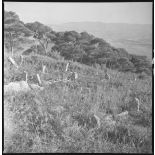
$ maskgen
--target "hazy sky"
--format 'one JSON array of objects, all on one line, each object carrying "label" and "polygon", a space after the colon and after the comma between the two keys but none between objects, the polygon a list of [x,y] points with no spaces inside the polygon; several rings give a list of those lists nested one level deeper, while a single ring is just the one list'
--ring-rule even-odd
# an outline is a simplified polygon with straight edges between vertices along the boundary
[{"label": "hazy sky", "polygon": [[22,21],[26,23],[29,22],[39,21],[45,24],[54,24],[66,22],[92,21],[106,22],[111,23],[126,23],[147,24],[151,24],[152,22],[152,3],[150,2],[132,2],[126,3],[128,2],[120,3],[121,2],[113,3],[69,3],[65,2],[65,3],[44,2],[40,3],[36,2],[4,2],[4,7],[6,11],[15,11],[19,16]]}]

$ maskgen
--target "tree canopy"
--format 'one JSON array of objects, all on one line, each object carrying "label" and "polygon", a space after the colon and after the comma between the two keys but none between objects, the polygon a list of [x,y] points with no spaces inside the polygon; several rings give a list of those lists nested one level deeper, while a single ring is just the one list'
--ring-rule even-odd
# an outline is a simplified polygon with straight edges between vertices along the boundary
[{"label": "tree canopy", "polygon": [[[52,55],[53,54],[49,54],[54,50],[57,50],[60,55],[67,59],[71,59],[88,65],[92,65],[95,63],[102,65],[104,64],[105,65],[109,68],[114,69],[125,72],[127,71],[139,73],[144,72],[148,74],[152,74],[152,68],[151,64],[147,58],[148,57],[130,54],[123,48],[118,48],[111,46],[112,45],[104,40],[105,39],[95,37],[87,32],[83,32],[79,33],[75,31],[56,32],[52,30],[52,28],[43,24],[39,22],[28,23],[24,24],[21,20],[20,22],[19,16],[15,13],[10,11],[10,12],[5,11],[4,16],[4,31],[13,33],[12,37],[17,37],[13,34],[20,35],[24,34],[26,36],[32,35],[36,32],[40,35],[40,39],[48,45],[50,45],[44,54]],[[44,50],[40,49],[40,53]]]}]

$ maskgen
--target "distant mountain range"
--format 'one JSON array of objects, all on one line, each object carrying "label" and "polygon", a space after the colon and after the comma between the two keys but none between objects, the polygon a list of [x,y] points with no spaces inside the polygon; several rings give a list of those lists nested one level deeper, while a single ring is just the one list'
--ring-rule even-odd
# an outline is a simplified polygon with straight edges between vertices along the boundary
[{"label": "distant mountain range", "polygon": [[80,32],[87,31],[87,32],[96,36],[104,39],[110,43],[112,45],[116,47],[119,47],[127,49],[128,52],[133,54],[144,55],[148,57],[150,60],[152,57],[152,25],[148,24],[136,24],[116,23],[112,23],[92,22],[70,22],[68,23],[61,24],[57,25],[50,25],[53,30],[56,31],[69,31],[74,30],[78,32]]}]

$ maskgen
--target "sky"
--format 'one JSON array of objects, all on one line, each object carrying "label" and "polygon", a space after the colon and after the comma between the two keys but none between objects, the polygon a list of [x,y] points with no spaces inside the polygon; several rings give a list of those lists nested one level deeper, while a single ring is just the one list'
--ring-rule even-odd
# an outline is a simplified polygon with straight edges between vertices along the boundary
[{"label": "sky", "polygon": [[13,11],[17,13],[22,21],[25,23],[38,21],[42,23],[50,25],[51,24],[59,24],[69,22],[73,22],[92,21],[96,22],[115,23],[119,23],[140,24],[152,24],[152,3],[150,2],[128,2],[120,3],[122,2],[112,3],[71,3],[67,2],[63,3],[50,2],[5,2],[4,5],[4,9],[7,11]]}]

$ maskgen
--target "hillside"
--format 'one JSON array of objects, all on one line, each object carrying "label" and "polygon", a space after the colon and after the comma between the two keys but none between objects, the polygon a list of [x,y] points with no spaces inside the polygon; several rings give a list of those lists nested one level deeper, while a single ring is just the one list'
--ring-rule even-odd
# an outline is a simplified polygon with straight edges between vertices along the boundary
[{"label": "hillside", "polygon": [[[114,47],[103,39],[99,38],[94,37],[96,36],[91,35],[86,32],[83,32],[79,33],[75,31],[57,32],[53,31],[50,27],[44,25],[38,22],[33,22],[35,23],[31,23],[23,24],[23,33],[25,32],[24,29],[29,30],[29,32],[33,33],[37,30],[40,34],[47,33],[50,43],[52,48],[50,48],[47,54],[48,54],[49,57],[53,50],[57,50],[60,54],[62,56],[66,59],[77,61],[81,63],[89,65],[93,65],[96,63],[102,66],[102,65],[106,64],[107,67],[112,69],[116,69],[124,72],[129,71],[137,73],[141,73],[144,72],[149,75],[151,75],[152,71],[152,67],[150,62],[148,58],[144,56],[140,56],[135,54],[129,54],[126,50],[122,48],[118,48]],[[19,21],[15,23],[21,23],[18,16],[17,15],[18,18],[13,20]],[[9,26],[5,23],[5,28]],[[15,28],[20,32],[21,29],[17,29],[18,27]],[[12,25],[12,23],[10,23],[10,28]],[[8,31],[7,28],[6,31]]]},{"label": "hillside", "polygon": [[129,53],[133,54],[144,55],[148,57],[150,60],[152,57],[152,25],[135,24],[115,23],[111,23],[93,22],[69,22],[71,23],[67,23],[56,25],[49,25],[56,31],[69,31],[74,30],[78,32],[80,32],[87,31],[87,32],[92,34],[97,37],[102,38],[106,40],[111,44],[116,47],[118,47],[125,48]]},{"label": "hillside", "polygon": [[[4,29],[6,34],[4,40],[4,103],[4,145],[3,152],[6,153],[152,153],[152,80],[150,63],[145,56],[141,56],[129,54],[125,49],[112,47],[109,43],[86,32],[79,33],[75,31],[56,32],[40,22],[23,23],[15,13],[8,13],[12,19],[16,18],[17,22],[22,24],[24,30],[28,30],[26,33],[17,35],[10,23],[9,24],[10,29]],[[24,35],[31,31],[30,35]],[[38,30],[38,34],[33,32]],[[75,72],[77,76],[72,76]],[[3,27],[7,26],[5,22]]]}]

